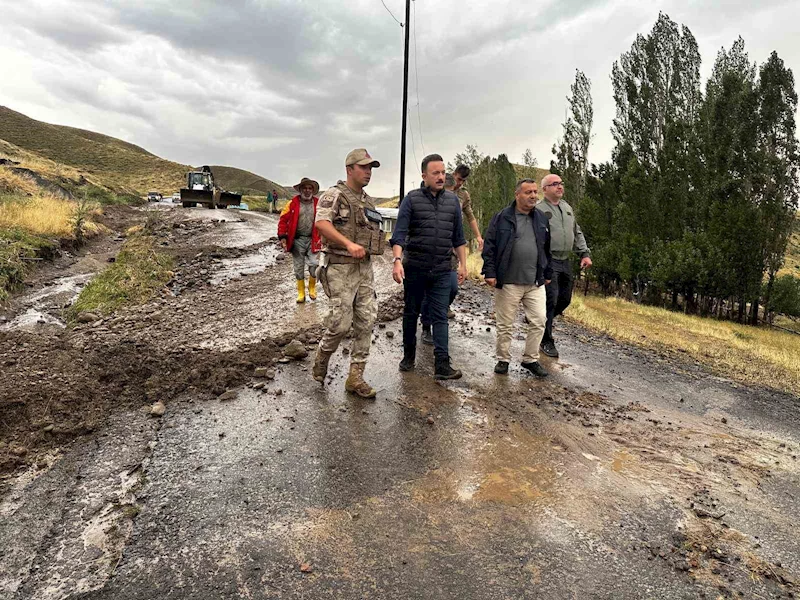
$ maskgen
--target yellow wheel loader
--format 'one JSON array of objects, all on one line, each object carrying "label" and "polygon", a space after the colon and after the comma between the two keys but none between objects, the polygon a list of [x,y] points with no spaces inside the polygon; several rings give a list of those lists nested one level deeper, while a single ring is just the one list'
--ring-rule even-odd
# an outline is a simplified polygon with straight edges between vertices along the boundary
[{"label": "yellow wheel loader", "polygon": [[187,173],[187,184],[185,188],[181,188],[180,193],[182,207],[194,207],[201,203],[211,209],[218,208],[225,209],[230,205],[240,205],[242,195],[222,190],[215,185],[212,171],[209,166],[204,166],[198,171],[191,171]]}]

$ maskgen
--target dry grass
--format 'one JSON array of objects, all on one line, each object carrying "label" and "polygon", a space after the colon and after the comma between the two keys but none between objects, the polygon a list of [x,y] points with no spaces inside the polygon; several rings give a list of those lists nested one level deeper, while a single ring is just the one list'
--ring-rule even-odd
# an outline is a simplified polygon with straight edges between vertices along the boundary
[{"label": "dry grass", "polygon": [[655,350],[680,353],[698,361],[731,378],[744,383],[764,385],[800,395],[800,336],[776,330],[758,328],[677,313],[660,308],[640,305],[613,298],[575,295],[566,315],[569,319],[594,330],[605,333],[620,341]]},{"label": "dry grass", "polygon": [[[74,220],[78,205],[72,202],[46,195],[40,195],[32,197],[22,197],[0,198],[0,228],[12,230],[18,229],[34,235],[64,239],[73,239],[75,234],[74,227]],[[90,237],[100,231],[99,225],[89,220],[84,223],[84,233]],[[98,213],[97,209],[87,211],[90,216]]]},{"label": "dry grass", "polygon": [[37,194],[41,191],[35,181],[29,176],[15,172],[4,166],[0,166],[0,195],[17,195],[32,196]]}]

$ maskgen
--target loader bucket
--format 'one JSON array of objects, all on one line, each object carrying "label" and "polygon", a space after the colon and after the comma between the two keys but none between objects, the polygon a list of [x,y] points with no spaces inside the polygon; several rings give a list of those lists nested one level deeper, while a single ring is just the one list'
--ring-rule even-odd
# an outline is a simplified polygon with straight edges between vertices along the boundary
[{"label": "loader bucket", "polygon": [[209,190],[194,190],[187,188],[183,188],[180,190],[181,202],[192,202],[206,204],[213,204],[213,193]]},{"label": "loader bucket", "polygon": [[241,202],[242,195],[237,193],[222,191],[220,195],[219,203],[226,205],[239,205]]}]

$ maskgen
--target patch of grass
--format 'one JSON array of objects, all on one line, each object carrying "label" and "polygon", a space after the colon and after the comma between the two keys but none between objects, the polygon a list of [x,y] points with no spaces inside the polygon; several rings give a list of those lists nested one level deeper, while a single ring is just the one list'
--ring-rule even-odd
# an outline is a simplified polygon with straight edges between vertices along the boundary
[{"label": "patch of grass", "polygon": [[46,258],[51,256],[58,245],[56,241],[42,236],[29,233],[19,229],[6,229],[0,228],[0,302],[5,301],[12,290],[22,284],[26,273],[37,258]]},{"label": "patch of grass", "polygon": [[782,268],[778,273],[779,276],[789,274],[800,277],[800,213],[798,213],[794,221],[793,232],[789,240],[785,257],[785,261]]},{"label": "patch of grass", "polygon": [[617,340],[654,350],[681,353],[710,367],[719,373],[746,384],[759,384],[800,395],[800,336],[778,330],[748,326],[678,313],[656,307],[640,305],[615,298],[576,295],[565,316],[569,319],[594,330],[605,333]]},{"label": "patch of grass", "polygon": [[72,202],[50,195],[45,194],[31,197],[19,196],[0,196],[0,230],[20,230],[35,236],[51,237],[74,240],[81,243],[85,237],[91,237],[102,231],[102,226],[92,221],[92,217],[99,213],[99,207],[90,201]]},{"label": "patch of grass", "polygon": [[67,314],[68,319],[74,320],[80,312],[93,312],[101,314],[108,314],[123,306],[143,304],[152,299],[173,275],[174,259],[170,256],[157,251],[155,238],[144,229],[133,232],[122,248],[115,262],[91,281],[83,290]]},{"label": "patch of grass", "polygon": [[483,276],[480,274],[483,266],[483,261],[480,252],[475,252],[469,253],[468,251],[467,262],[467,272],[469,278],[474,280],[483,281]]}]

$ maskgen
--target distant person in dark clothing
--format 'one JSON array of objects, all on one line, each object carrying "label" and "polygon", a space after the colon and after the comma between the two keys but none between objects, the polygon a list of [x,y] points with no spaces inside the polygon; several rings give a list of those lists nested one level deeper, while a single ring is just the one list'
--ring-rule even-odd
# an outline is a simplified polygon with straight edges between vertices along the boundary
[{"label": "distant person in dark clothing", "polygon": [[482,272],[487,284],[495,289],[495,311],[497,332],[496,351],[498,361],[495,367],[495,373],[504,375],[508,373],[511,339],[520,304],[522,304],[528,323],[526,342],[521,366],[540,378],[548,374],[538,361],[540,343],[544,333],[547,315],[545,285],[549,283],[552,276],[552,269],[550,265],[550,236],[546,217],[535,209],[537,198],[537,183],[530,179],[521,179],[516,186],[514,203],[493,216],[487,231],[482,255],[484,262]]},{"label": "distant person in dark clothing", "polygon": [[453,192],[445,190],[445,166],[441,155],[433,154],[422,160],[423,186],[410,192],[401,202],[396,226],[390,243],[393,251],[393,277],[397,283],[404,283],[405,303],[403,322],[403,337],[404,355],[399,367],[401,371],[411,371],[415,365],[417,323],[425,295],[429,296],[431,321],[433,330],[436,380],[461,378],[461,371],[451,368],[449,352],[447,311],[451,292],[451,261],[454,248],[459,262],[457,274],[459,284],[466,278],[466,241],[463,234],[460,202]]},{"label": "distant person in dark clothing", "polygon": [[271,193],[271,204],[272,202],[271,211],[273,213],[277,212],[277,208],[278,194],[277,192],[274,188]]}]

